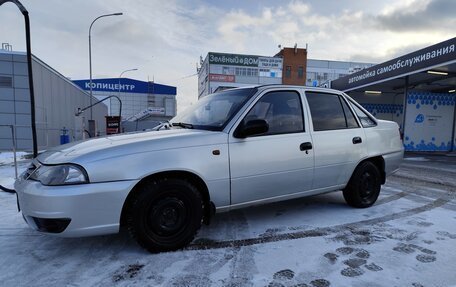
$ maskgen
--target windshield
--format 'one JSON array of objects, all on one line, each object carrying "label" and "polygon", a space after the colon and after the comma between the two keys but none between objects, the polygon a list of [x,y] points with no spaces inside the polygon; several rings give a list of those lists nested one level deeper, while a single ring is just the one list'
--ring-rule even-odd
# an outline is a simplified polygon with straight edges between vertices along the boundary
[{"label": "windshield", "polygon": [[247,88],[241,89],[229,90],[209,95],[199,99],[197,103],[191,106],[171,120],[172,126],[191,126],[192,128],[219,131],[221,131],[242,106],[257,90],[256,88]]}]

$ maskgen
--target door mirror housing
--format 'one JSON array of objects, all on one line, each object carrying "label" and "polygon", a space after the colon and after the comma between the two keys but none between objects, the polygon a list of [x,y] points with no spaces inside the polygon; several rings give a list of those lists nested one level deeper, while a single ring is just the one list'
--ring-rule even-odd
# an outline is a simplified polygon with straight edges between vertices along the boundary
[{"label": "door mirror housing", "polygon": [[260,119],[254,119],[240,125],[236,130],[234,134],[235,138],[245,138],[251,136],[259,135],[268,132],[269,128],[269,125],[266,120]]}]

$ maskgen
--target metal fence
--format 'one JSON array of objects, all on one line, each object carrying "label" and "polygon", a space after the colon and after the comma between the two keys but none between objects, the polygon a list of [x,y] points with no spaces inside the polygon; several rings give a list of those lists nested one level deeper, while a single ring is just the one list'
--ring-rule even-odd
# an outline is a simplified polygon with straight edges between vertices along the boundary
[{"label": "metal fence", "polygon": [[[103,130],[94,135],[89,134],[87,130],[64,127],[58,128],[52,128],[48,127],[44,124],[37,123],[36,127],[37,133],[37,137],[38,149],[42,151],[61,144],[61,136],[63,133],[63,129],[65,128],[66,132],[69,137],[69,142],[107,135]],[[10,125],[0,124],[0,129],[2,129],[0,137],[1,142],[0,145],[0,151],[12,151],[14,147],[18,151],[31,151],[32,149],[31,127],[28,125]]]},{"label": "metal fence", "polygon": [[12,150],[14,159],[15,175],[15,179],[19,178],[18,177],[17,162],[17,153],[16,155],[17,148],[16,129],[17,128],[13,125],[0,125],[0,127],[9,127],[11,132],[12,146]]}]

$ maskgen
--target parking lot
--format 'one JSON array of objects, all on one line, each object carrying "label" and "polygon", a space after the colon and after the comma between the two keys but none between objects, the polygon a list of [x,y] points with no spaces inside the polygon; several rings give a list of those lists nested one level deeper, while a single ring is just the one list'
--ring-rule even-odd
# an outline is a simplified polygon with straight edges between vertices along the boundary
[{"label": "parking lot", "polygon": [[[446,155],[408,154],[400,171],[388,179],[375,206],[367,209],[355,209],[346,205],[341,192],[332,193],[306,198],[218,214],[210,226],[203,226],[197,237],[186,250],[151,255],[142,249],[124,232],[116,235],[74,239],[57,238],[40,234],[30,229],[17,211],[15,195],[0,192],[0,285],[5,286],[195,286],[449,286],[456,286],[456,156]],[[14,174],[10,163],[0,166],[1,177]],[[22,170],[27,164],[24,160],[19,166]]]}]

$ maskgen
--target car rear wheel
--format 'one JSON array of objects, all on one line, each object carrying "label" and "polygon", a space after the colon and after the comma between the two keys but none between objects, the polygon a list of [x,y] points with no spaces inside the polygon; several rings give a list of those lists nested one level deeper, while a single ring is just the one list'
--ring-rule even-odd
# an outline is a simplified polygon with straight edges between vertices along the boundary
[{"label": "car rear wheel", "polygon": [[152,253],[176,250],[184,247],[191,242],[201,226],[203,211],[203,204],[200,193],[195,186],[186,180],[170,178],[166,179],[152,180],[138,187],[140,189],[131,200],[127,215],[127,226],[131,236],[143,247]]},{"label": "car rear wheel", "polygon": [[379,195],[381,187],[381,175],[376,165],[369,161],[361,163],[355,170],[347,186],[343,191],[343,195],[347,203],[351,206],[359,208],[364,208],[372,206],[376,201]]}]

